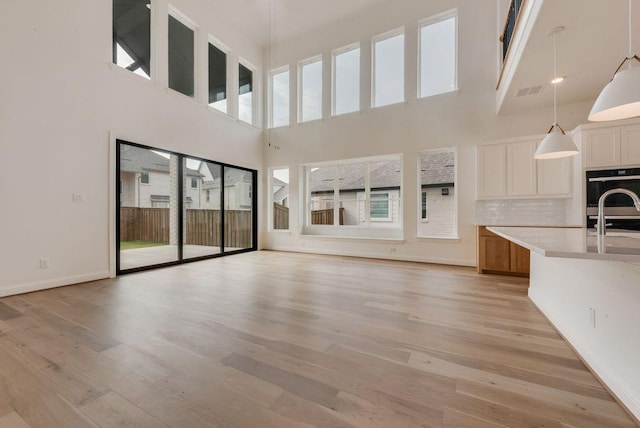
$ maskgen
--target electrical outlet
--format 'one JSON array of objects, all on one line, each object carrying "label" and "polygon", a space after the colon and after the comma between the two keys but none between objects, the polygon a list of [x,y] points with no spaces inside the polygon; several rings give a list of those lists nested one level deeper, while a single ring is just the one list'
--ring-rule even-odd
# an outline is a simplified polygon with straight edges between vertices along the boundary
[{"label": "electrical outlet", "polygon": [[73,194],[72,195],[72,201],[75,203],[82,203],[83,201],[83,196],[84,195],[75,193]]},{"label": "electrical outlet", "polygon": [[45,258],[41,258],[43,259],[40,259],[40,267],[41,269],[45,269],[49,268],[49,259]]}]

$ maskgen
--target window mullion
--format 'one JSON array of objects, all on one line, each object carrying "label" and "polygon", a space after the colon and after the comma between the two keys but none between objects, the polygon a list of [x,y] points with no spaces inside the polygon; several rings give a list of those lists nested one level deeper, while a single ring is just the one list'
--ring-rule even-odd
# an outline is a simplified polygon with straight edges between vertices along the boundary
[{"label": "window mullion", "polygon": [[340,208],[339,180],[338,173],[339,169],[337,165],[334,168],[334,205],[333,209],[334,213],[334,226],[340,226],[339,220]]},{"label": "window mullion", "polygon": [[371,183],[370,176],[370,162],[365,162],[365,194],[364,209],[365,213],[364,217],[365,221],[365,226],[370,226],[370,206],[371,196],[370,181]]}]

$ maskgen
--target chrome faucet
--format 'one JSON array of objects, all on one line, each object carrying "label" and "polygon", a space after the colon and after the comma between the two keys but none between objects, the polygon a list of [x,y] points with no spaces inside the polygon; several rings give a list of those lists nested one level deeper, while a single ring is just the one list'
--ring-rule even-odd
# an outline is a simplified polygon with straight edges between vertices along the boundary
[{"label": "chrome faucet", "polygon": [[598,204],[598,220],[596,227],[598,234],[602,236],[606,235],[606,228],[604,210],[605,205],[605,201],[608,196],[612,194],[620,193],[628,195],[633,201],[635,207],[640,213],[640,198],[637,194],[630,190],[622,188],[618,188],[607,191],[601,195]]}]

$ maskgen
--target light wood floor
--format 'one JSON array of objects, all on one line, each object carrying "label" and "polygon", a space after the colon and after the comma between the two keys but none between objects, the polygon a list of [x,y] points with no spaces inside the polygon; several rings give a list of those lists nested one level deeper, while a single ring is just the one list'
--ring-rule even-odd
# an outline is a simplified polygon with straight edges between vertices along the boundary
[{"label": "light wood floor", "polygon": [[272,252],[256,252],[107,280],[0,299],[0,427],[168,426],[181,427],[472,427],[629,427],[636,426],[527,299],[525,279],[477,275],[473,269],[349,258]]}]

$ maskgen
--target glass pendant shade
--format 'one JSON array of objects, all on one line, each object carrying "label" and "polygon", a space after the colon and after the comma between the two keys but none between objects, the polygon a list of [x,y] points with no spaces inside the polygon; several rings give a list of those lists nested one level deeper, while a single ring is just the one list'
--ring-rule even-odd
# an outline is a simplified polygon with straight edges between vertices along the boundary
[{"label": "glass pendant shade", "polygon": [[640,116],[640,67],[636,66],[624,70],[617,73],[611,81],[604,87],[593,106],[588,118],[591,121],[607,121],[623,119]]},{"label": "glass pendant shade", "polygon": [[534,155],[534,159],[550,159],[566,157],[575,155],[579,153],[578,149],[572,138],[565,134],[563,130],[556,124],[554,124],[551,130],[539,145]]}]

